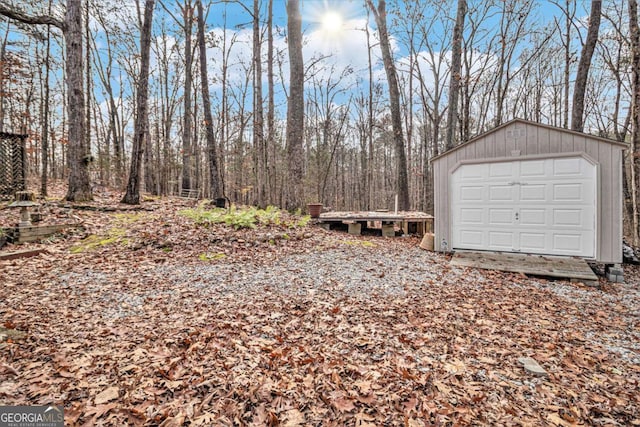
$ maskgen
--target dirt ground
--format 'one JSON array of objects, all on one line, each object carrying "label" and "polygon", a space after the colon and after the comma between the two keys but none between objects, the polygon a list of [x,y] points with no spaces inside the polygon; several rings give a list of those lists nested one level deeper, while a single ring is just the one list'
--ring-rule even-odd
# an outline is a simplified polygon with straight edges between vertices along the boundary
[{"label": "dirt ground", "polygon": [[[193,200],[147,198],[139,209],[117,204],[117,194],[102,193],[92,202],[75,207],[52,199],[44,209],[44,223],[72,223],[76,225],[42,242],[4,247],[0,252],[43,248],[45,252],[34,257],[0,261],[0,405],[64,404],[66,425],[333,425],[337,426],[524,425],[640,425],[640,275],[637,267],[625,266],[626,284],[611,284],[602,279],[600,288],[519,275],[450,266],[448,256],[420,250],[418,237],[354,236],[309,225],[296,225],[295,218],[240,231],[226,225],[199,226],[179,211],[196,206]],[[532,356],[545,371],[545,375],[532,375],[517,360]],[[17,211],[0,208],[0,227],[17,222]]]}]

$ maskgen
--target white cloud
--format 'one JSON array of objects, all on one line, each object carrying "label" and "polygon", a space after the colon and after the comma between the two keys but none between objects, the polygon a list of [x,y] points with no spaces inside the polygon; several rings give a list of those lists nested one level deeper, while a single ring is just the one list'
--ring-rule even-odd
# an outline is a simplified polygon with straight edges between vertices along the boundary
[{"label": "white cloud", "polygon": [[[314,58],[325,57],[315,69],[317,77],[327,79],[331,73],[340,72],[350,68],[353,72],[347,83],[352,83],[358,75],[366,74],[368,67],[367,41],[366,30],[367,22],[363,18],[345,21],[343,31],[338,35],[328,35],[320,27],[305,35],[306,42],[303,49],[304,58],[307,63]],[[379,62],[380,53],[378,41],[375,37],[374,29],[369,28],[370,38],[369,43],[374,46],[372,50],[372,58],[374,68],[381,70]]]}]

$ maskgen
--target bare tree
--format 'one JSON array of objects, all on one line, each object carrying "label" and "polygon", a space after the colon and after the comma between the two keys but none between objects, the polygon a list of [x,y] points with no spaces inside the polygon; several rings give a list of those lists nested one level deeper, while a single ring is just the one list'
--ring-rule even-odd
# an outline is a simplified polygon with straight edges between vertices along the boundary
[{"label": "bare tree", "polygon": [[[94,54],[95,68],[99,80],[105,93],[108,113],[108,126],[104,141],[106,146],[100,164],[106,167],[105,180],[110,184],[112,169],[114,174],[116,187],[121,187],[123,180],[123,157],[124,145],[122,115],[118,103],[118,99],[123,99],[116,92],[114,85],[117,86],[116,81],[114,62],[114,48],[117,44],[106,19],[107,13],[98,9],[95,18],[102,28],[105,41],[103,49],[106,50],[106,55]],[[93,39],[94,47],[94,53],[98,51],[96,39]],[[120,95],[125,88],[120,87]]]},{"label": "bare tree", "polygon": [[[51,40],[51,30],[50,25],[47,25],[47,35],[45,61],[44,92],[44,99],[42,100],[44,107],[42,125],[42,151],[41,155],[42,159],[41,186],[41,197],[47,197],[48,175],[49,145],[49,121],[50,105],[49,101],[50,91],[50,64],[51,48],[50,44]],[[48,1],[48,14],[51,15],[51,0]]]},{"label": "bare tree", "polygon": [[584,102],[589,70],[591,64],[591,60],[597,43],[601,17],[602,0],[592,0],[587,38],[583,47],[581,54],[575,81],[572,108],[572,117],[571,130],[582,132],[584,128]]},{"label": "bare tree", "polygon": [[253,84],[254,88],[253,95],[253,136],[254,154],[255,158],[254,163],[256,181],[258,193],[257,196],[258,204],[262,206],[266,205],[267,181],[266,175],[267,163],[267,151],[265,146],[264,129],[264,114],[262,94],[262,67],[260,15],[260,4],[259,0],[253,0]]},{"label": "bare tree", "polygon": [[144,21],[140,37],[140,49],[141,55],[140,72],[138,78],[136,94],[136,111],[134,123],[134,131],[130,171],[126,192],[121,203],[134,204],[140,204],[140,174],[145,141],[148,136],[148,91],[151,36],[152,23],[155,0],[145,0]]},{"label": "bare tree", "polygon": [[396,185],[398,196],[398,206],[400,210],[405,210],[409,209],[410,203],[408,183],[408,176],[407,163],[402,126],[402,121],[400,105],[400,98],[398,82],[395,65],[392,58],[389,37],[386,22],[386,5],[385,0],[378,0],[377,10],[371,0],[366,0],[368,6],[374,16],[378,30],[382,57],[389,88],[389,97],[392,122],[394,146],[397,159],[397,181]]},{"label": "bare tree", "polygon": [[[562,12],[565,18],[564,33],[561,38],[564,52],[563,89],[562,128],[569,128],[569,103],[570,81],[570,71],[571,63],[573,59],[573,55],[571,51],[571,32],[572,24],[575,18],[576,10],[576,3],[571,0],[565,0],[564,6],[560,4],[560,0],[556,1],[552,1]],[[563,30],[557,18],[554,18],[554,23],[560,34]]]},{"label": "bare tree", "polygon": [[461,72],[462,41],[466,9],[466,0],[458,0],[456,19],[453,33],[452,54],[452,59],[450,75],[449,95],[447,119],[447,127],[445,139],[445,149],[448,150],[454,147],[454,136],[458,121],[457,119],[458,111],[458,99],[460,88]]},{"label": "bare tree", "polygon": [[267,163],[267,177],[268,183],[267,188],[268,192],[267,199],[270,203],[278,204],[280,202],[275,200],[276,196],[276,175],[275,170],[276,154],[275,131],[275,111],[274,82],[274,47],[273,24],[273,0],[268,0],[267,37],[267,80],[268,88],[267,121],[267,133],[265,145],[268,152],[266,153]]},{"label": "bare tree", "polygon": [[66,199],[70,201],[86,201],[92,199],[92,195],[88,169],[91,162],[91,157],[85,139],[85,127],[86,123],[85,108],[83,49],[82,45],[83,35],[82,0],[67,0],[64,22],[48,15],[31,16],[0,3],[0,14],[9,18],[26,24],[37,25],[52,25],[62,30],[64,34],[66,43],[66,59],[67,111],[69,124],[68,133],[69,146],[68,161],[70,171]]},{"label": "bare tree", "polygon": [[290,77],[289,96],[287,108],[287,126],[286,141],[287,163],[290,176],[288,180],[288,188],[286,204],[286,208],[290,210],[302,208],[304,204],[304,159],[303,154],[304,148],[303,144],[304,130],[304,65],[302,53],[302,38],[300,6],[299,0],[288,0],[286,6],[288,19],[287,24],[288,47],[290,68]]},{"label": "bare tree", "polygon": [[89,165],[92,159],[89,149],[86,144],[85,133],[86,120],[85,115],[85,96],[83,86],[84,73],[82,39],[82,0],[68,0],[65,18],[65,39],[67,44],[66,51],[66,73],[68,92],[69,146],[68,161],[70,170],[68,190],[65,198],[70,201],[85,201],[93,199],[92,194],[89,175]]},{"label": "bare tree", "polygon": [[218,170],[217,153],[210,97],[209,90],[205,33],[205,21],[202,0],[197,0],[198,18],[198,41],[200,60],[200,68],[201,86],[206,134],[206,142],[208,162],[209,166],[208,170],[210,186],[210,197],[215,198],[222,196],[222,194],[219,183]]},{"label": "bare tree", "polygon": [[192,0],[188,0],[177,5],[182,15],[180,19],[173,14],[162,1],[160,3],[164,9],[182,29],[185,35],[184,48],[184,82],[183,105],[182,146],[182,181],[181,188],[184,190],[192,190],[192,177],[194,173],[193,121],[193,107],[192,102],[193,78],[193,54],[192,33],[194,17],[194,9]]},{"label": "bare tree", "polygon": [[192,103],[191,99],[192,83],[192,40],[193,7],[190,0],[179,6],[182,12],[183,18],[183,27],[185,35],[184,56],[185,65],[183,127],[183,144],[182,148],[183,152],[183,160],[182,189],[190,190],[192,186],[191,179],[193,168],[192,162],[193,158],[192,153]]},{"label": "bare tree", "polygon": [[514,59],[518,51],[519,44],[525,39],[525,35],[531,30],[528,19],[531,13],[534,3],[527,0],[515,0],[508,2],[503,2],[499,3],[502,9],[498,37],[499,48],[497,69],[495,95],[496,114],[495,125],[500,125],[504,122],[505,104],[508,99],[508,94],[515,75],[519,71],[523,70],[525,66],[536,55],[530,55],[528,59],[522,58],[519,68],[514,69],[513,65]]}]

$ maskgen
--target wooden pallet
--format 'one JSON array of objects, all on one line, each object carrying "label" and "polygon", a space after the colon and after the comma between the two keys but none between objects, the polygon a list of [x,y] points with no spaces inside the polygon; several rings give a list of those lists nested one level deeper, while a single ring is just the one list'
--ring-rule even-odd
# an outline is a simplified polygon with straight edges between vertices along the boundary
[{"label": "wooden pallet", "polygon": [[451,260],[451,265],[520,273],[530,275],[554,277],[569,279],[573,281],[580,281],[590,284],[598,284],[598,278],[586,261],[581,258],[539,255],[493,252],[471,251],[456,251]]}]

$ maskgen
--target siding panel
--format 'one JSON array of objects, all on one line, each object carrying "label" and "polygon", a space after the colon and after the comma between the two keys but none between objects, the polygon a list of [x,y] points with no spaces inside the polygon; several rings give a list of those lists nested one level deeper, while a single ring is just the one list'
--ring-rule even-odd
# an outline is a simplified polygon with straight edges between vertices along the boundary
[{"label": "siding panel", "polygon": [[485,142],[487,147],[486,154],[486,158],[493,158],[497,157],[496,152],[496,142],[495,133],[492,133],[482,138]]},{"label": "siding panel", "polygon": [[546,154],[550,152],[550,130],[546,128],[538,128],[537,137],[537,148],[539,154]]},{"label": "siding panel", "polygon": [[548,153],[557,153],[561,152],[562,146],[562,137],[561,133],[556,130],[550,130],[550,144]]},{"label": "siding panel", "polygon": [[573,151],[578,152],[585,152],[586,148],[586,142],[587,138],[574,135],[574,140]]},{"label": "siding panel", "polygon": [[526,136],[519,141],[520,142],[518,148],[521,152],[521,155],[532,155],[539,154],[538,127],[533,125],[528,125],[525,127],[526,131]]},{"label": "siding panel", "polygon": [[585,149],[584,151],[592,158],[599,162],[600,162],[599,157],[599,147],[600,143],[599,142],[592,139],[586,139],[585,142]]},{"label": "siding panel", "polygon": [[561,135],[561,144],[559,153],[560,152],[573,152],[573,140],[574,136],[572,134],[564,133],[564,131]]},{"label": "siding panel", "polygon": [[496,152],[495,153],[495,157],[505,157],[507,152],[506,132],[504,128],[499,130],[494,133],[495,141]]},{"label": "siding panel", "polygon": [[611,208],[613,201],[612,188],[611,147],[602,144],[598,144],[598,160],[600,164],[600,186],[601,194],[599,214],[600,220],[599,224],[601,232],[600,235],[600,254],[601,258],[610,258],[612,254],[612,241],[611,237],[612,227],[612,221],[610,220],[612,212]]}]

